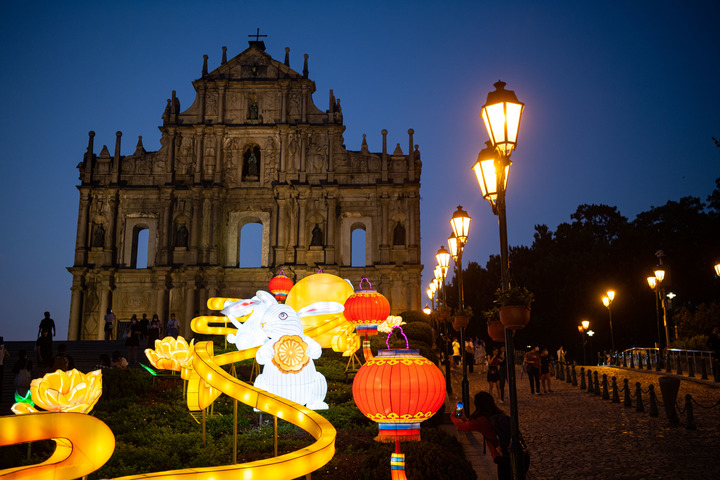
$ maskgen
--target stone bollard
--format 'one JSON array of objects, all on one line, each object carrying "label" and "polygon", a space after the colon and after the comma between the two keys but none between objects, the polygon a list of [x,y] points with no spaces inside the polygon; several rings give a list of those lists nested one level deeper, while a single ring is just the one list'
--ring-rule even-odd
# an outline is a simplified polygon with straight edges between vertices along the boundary
[{"label": "stone bollard", "polygon": [[651,383],[648,388],[649,388],[649,415],[653,417],[658,417],[659,413],[658,414],[657,400],[656,395],[654,391],[654,387]]},{"label": "stone bollard", "polygon": [[660,376],[659,381],[661,394],[663,398],[664,407],[668,421],[672,424],[679,424],[679,417],[678,417],[675,405],[680,384],[680,380],[674,377],[664,376]]},{"label": "stone bollard", "polygon": [[599,379],[599,374],[596,370],[594,373],[594,388],[593,393],[598,396],[602,395],[601,394]]},{"label": "stone bollard", "polygon": [[612,388],[613,392],[612,397],[612,403],[618,403],[620,402],[618,388],[616,378],[614,375],[612,378]]},{"label": "stone bollard", "polygon": [[644,407],[642,399],[642,391],[640,382],[636,382],[636,391],[635,395],[636,399],[636,411],[639,412],[644,412]]},{"label": "stone bollard", "polygon": [[587,388],[585,377],[584,367],[581,366],[580,371],[580,376],[581,380],[580,387],[581,390],[586,390]]},{"label": "stone bollard", "polygon": [[572,386],[576,386],[578,385],[577,380],[577,375],[574,363],[572,366],[571,373],[572,376],[571,383]]},{"label": "stone bollard", "polygon": [[593,386],[592,375],[592,371],[588,370],[587,373],[587,393],[588,393],[592,394],[594,391]]},{"label": "stone bollard", "polygon": [[701,379],[706,380],[708,379],[706,364],[706,363],[705,359],[701,357]]},{"label": "stone bollard", "polygon": [[624,395],[624,406],[627,407],[631,407],[632,405],[631,397],[630,392],[628,380],[627,378],[623,380],[624,386],[623,385]]},{"label": "stone bollard", "polygon": [[602,377],[602,393],[601,398],[604,400],[608,400],[609,398],[608,383],[607,378],[607,374],[603,374]]},{"label": "stone bollard", "polygon": [[692,360],[689,355],[688,358],[688,376],[692,378],[696,377],[695,376],[694,367],[695,359],[693,354],[692,356]]},{"label": "stone bollard", "polygon": [[678,354],[677,361],[677,372],[676,374],[680,376],[683,375],[682,369],[681,360],[680,354]]},{"label": "stone bollard", "polygon": [[686,429],[693,429],[693,430],[697,428],[694,419],[693,413],[692,398],[690,394],[686,394],[685,399],[686,426],[685,424]]}]

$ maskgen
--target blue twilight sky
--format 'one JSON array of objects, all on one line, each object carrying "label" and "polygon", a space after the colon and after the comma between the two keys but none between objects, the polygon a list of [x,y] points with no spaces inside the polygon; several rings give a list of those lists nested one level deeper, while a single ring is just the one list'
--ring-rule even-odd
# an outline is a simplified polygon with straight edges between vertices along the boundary
[{"label": "blue twilight sky", "polygon": [[[386,128],[391,152],[397,143],[407,152],[407,130],[413,127],[422,158],[422,231],[423,287],[427,287],[435,263],[434,254],[450,233],[449,219],[457,205],[463,205],[473,218],[465,259],[483,264],[499,250],[497,221],[484,201],[470,168],[487,137],[478,114],[494,82],[502,78],[526,105],[508,188],[508,224],[510,245],[531,245],[535,224],[546,224],[553,230],[583,203],[613,204],[630,219],[642,211],[688,195],[706,198],[720,174],[720,152],[710,137],[720,138],[720,3],[715,0],[639,1],[363,1],[177,1],[4,2],[0,6],[0,103],[1,207],[0,264],[0,334],[9,340],[34,339],[43,311],[49,310],[58,325],[58,340],[67,337],[71,276],[65,269],[73,263],[78,201],[76,165],[82,160],[90,130],[95,130],[95,153],[105,144],[113,151],[116,131],[123,131],[122,155],[132,154],[140,134],[147,150],[158,150],[161,116],[172,90],[176,90],[184,110],[195,100],[191,81],[201,76],[202,54],[209,54],[209,69],[217,68],[225,45],[230,59],[247,48],[248,35],[260,28],[269,54],[282,62],[285,46],[291,47],[291,67],[302,72],[303,53],[309,54],[309,72],[317,87],[313,101],[325,111],[330,88],[342,102],[347,149],[358,150],[365,132],[371,151],[381,151],[381,129]],[[656,246],[647,246],[651,264]]]}]

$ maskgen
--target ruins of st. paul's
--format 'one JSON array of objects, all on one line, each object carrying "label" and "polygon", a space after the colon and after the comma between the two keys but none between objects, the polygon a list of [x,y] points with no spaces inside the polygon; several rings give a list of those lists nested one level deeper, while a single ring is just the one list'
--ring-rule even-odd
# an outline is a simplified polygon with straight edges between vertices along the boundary
[{"label": "ruins of st. paul's", "polygon": [[[263,41],[251,41],[248,49],[228,61],[224,46],[220,66],[209,73],[205,56],[201,78],[192,82],[197,96],[191,106],[183,111],[174,91],[162,116],[160,150],[147,153],[140,137],[133,155],[121,155],[121,132],[117,132],[113,154],[105,147],[94,153],[94,132],[90,132],[88,149],[78,167],[80,178],[78,223],[74,263],[68,339],[103,339],[103,316],[109,306],[122,323],[133,314],[157,314],[164,323],[173,312],[181,323],[181,334],[191,338],[190,321],[194,315],[207,314],[206,299],[215,296],[250,298],[258,290],[268,290],[268,281],[282,270],[295,281],[320,270],[349,279],[356,288],[364,276],[389,300],[393,314],[421,307],[420,221],[419,198],[421,167],[420,155],[410,128],[407,143],[388,152],[386,130],[382,130],[382,152],[370,152],[364,137],[359,152],[345,149],[342,110],[331,89],[327,110],[323,111],[314,104],[315,83],[308,78],[308,58],[305,54],[302,75],[290,68],[289,48],[282,63],[267,55]],[[240,263],[240,248],[245,224],[261,224],[260,267],[248,268]],[[365,249],[364,266],[352,266],[352,251],[357,248]],[[353,245],[353,232],[361,228],[365,234],[365,245]],[[138,260],[138,251],[147,251],[146,265]]]}]

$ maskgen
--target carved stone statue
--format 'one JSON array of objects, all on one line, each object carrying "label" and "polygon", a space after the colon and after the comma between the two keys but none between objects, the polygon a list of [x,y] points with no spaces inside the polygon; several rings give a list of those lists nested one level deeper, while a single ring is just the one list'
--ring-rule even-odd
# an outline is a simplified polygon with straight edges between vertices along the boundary
[{"label": "carved stone statue", "polygon": [[316,223],[312,231],[312,236],[310,246],[323,246],[323,233],[319,226],[320,225]]},{"label": "carved stone statue", "polygon": [[105,239],[105,232],[103,224],[96,224],[94,228],[92,239],[92,247],[104,247]]},{"label": "carved stone statue", "polygon": [[393,233],[393,245],[401,246],[405,246],[405,241],[406,233],[405,228],[402,223],[398,222],[395,227]]},{"label": "carved stone statue", "polygon": [[249,106],[248,111],[248,119],[251,120],[257,120],[258,118],[258,107],[257,102],[253,101]]},{"label": "carved stone statue", "polygon": [[175,237],[175,247],[187,248],[188,244],[188,230],[185,224],[181,223],[177,229]]}]

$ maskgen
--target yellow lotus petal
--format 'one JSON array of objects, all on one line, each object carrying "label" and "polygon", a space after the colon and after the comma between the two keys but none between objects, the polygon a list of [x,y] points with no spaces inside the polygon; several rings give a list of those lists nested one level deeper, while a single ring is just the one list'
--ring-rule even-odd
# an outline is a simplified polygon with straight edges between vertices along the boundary
[{"label": "yellow lotus petal", "polygon": [[11,409],[15,414],[19,415],[21,414],[38,413],[39,411],[31,406],[30,404],[22,402],[18,402],[13,405]]}]

